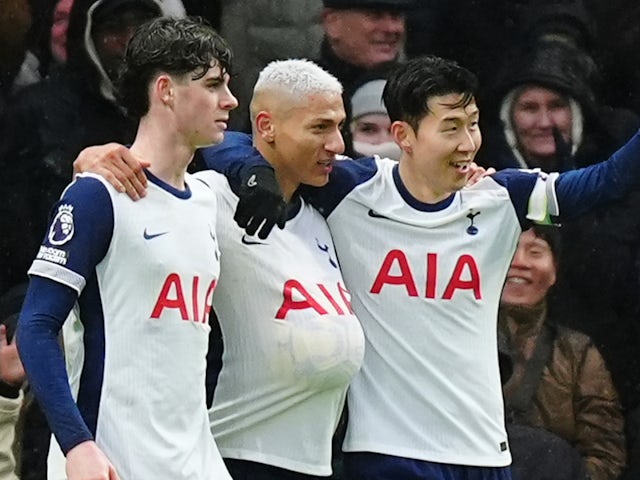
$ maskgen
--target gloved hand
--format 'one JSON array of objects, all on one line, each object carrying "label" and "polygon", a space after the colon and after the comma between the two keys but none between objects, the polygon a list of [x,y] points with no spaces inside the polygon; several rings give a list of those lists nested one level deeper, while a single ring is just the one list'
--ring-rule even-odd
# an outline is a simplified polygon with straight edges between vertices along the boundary
[{"label": "gloved hand", "polygon": [[258,232],[258,238],[265,239],[276,224],[281,229],[285,227],[287,211],[287,203],[284,198],[272,167],[259,165],[247,168],[241,175],[241,183],[239,193],[239,201],[235,212],[234,219],[239,226],[244,229],[248,235],[253,235]]},{"label": "gloved hand", "polygon": [[572,145],[570,141],[565,141],[559,129],[554,126],[552,132],[556,148],[556,171],[561,172],[572,170],[576,168],[572,153]]}]

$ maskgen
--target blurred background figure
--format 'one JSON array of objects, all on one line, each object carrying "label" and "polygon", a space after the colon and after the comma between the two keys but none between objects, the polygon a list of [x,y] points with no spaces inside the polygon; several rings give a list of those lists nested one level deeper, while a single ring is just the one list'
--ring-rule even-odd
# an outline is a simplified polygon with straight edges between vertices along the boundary
[{"label": "blurred background figure", "polygon": [[20,415],[25,402],[25,395],[23,389],[25,381],[25,372],[19,357],[14,339],[14,335],[19,312],[23,301],[26,284],[11,289],[0,296],[0,480],[18,480],[20,471],[19,467],[22,450],[22,438],[20,425]]},{"label": "blurred background figure", "polygon": [[0,0],[0,102],[6,101],[12,92],[15,80],[18,75],[28,49],[28,36],[32,23],[32,17],[31,8],[28,0]]},{"label": "blurred background figure", "polygon": [[[239,107],[231,112],[229,126],[231,130],[251,131],[251,123],[249,117],[249,104],[259,72],[269,63],[274,60],[293,58],[317,58],[323,34],[321,24],[322,0],[220,0],[221,6],[219,24],[221,33],[231,46],[234,54],[233,75],[230,86],[239,103]],[[190,4],[211,5],[211,1],[187,0],[188,8],[192,8]]]},{"label": "blurred background figure", "polygon": [[530,168],[539,167],[546,171],[563,171],[591,164],[606,158],[627,140],[640,127],[640,119],[630,110],[614,109],[600,103],[595,92],[599,76],[596,64],[584,50],[560,40],[544,40],[513,51],[506,55],[494,88],[483,112],[487,118],[483,118],[484,143],[477,162],[500,169],[507,167]]},{"label": "blurred background figure", "polygon": [[349,154],[356,157],[377,155],[399,160],[401,151],[400,147],[394,142],[390,132],[391,122],[382,99],[382,93],[386,84],[386,76],[381,72],[377,75],[368,75],[360,83],[356,82],[355,88],[352,94],[346,93],[349,97],[348,114],[348,134],[344,137],[351,140],[352,150]]},{"label": "blurred background figure", "polygon": [[407,56],[412,57],[425,54],[433,54],[455,60],[478,75],[480,86],[478,101],[484,112],[486,94],[494,83],[500,66],[504,64],[505,46],[509,48],[530,45],[541,39],[562,39],[590,52],[596,37],[595,20],[583,0],[487,0],[479,1],[457,0],[421,0],[418,5],[418,11],[408,19]]},{"label": "blurred background figure", "polygon": [[406,37],[406,15],[414,5],[414,0],[323,0],[322,25],[324,32],[320,56],[317,62],[340,80],[346,90],[351,89],[355,81],[366,72],[385,64],[401,61],[403,57]]},{"label": "blurred background figure", "polygon": [[73,158],[86,146],[115,139],[124,143],[132,141],[136,128],[135,122],[127,117],[116,101],[114,79],[122,58],[126,44],[136,26],[162,13],[159,3],[153,0],[75,0],[72,7],[67,36],[67,61],[53,69],[45,79],[20,91],[11,101],[7,115],[7,143],[0,159],[0,167],[10,182],[4,182],[0,188],[5,202],[0,209],[0,228],[7,233],[0,252],[0,284],[8,286],[26,281],[26,272],[30,262],[26,259],[33,255],[44,234],[49,210],[71,178]]},{"label": "blurred background figure", "polygon": [[73,4],[73,0],[58,0],[54,9],[52,27],[51,25],[50,45],[51,53],[53,61],[62,64],[66,62],[67,56],[67,33],[71,8]]},{"label": "blurred background figure", "polygon": [[510,357],[513,371],[503,385],[507,419],[512,423],[544,428],[566,440],[580,453],[586,464],[591,480],[616,480],[625,466],[626,452],[623,416],[617,393],[606,365],[596,346],[588,336],[560,325],[561,321],[549,307],[547,300],[549,291],[556,284],[560,238],[557,226],[535,226],[521,234],[506,280],[501,299],[498,324],[500,349]]}]

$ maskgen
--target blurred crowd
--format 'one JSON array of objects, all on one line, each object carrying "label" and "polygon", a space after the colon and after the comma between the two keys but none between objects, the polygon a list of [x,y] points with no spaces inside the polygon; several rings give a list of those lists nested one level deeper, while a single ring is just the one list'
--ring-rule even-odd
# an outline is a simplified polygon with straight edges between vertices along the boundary
[{"label": "blurred crowd", "polygon": [[[640,128],[640,3],[625,0],[95,0],[0,0],[0,199],[0,346],[0,479],[44,479],[50,435],[45,421],[29,392],[12,339],[27,280],[27,270],[45,233],[49,209],[72,177],[72,162],[86,146],[110,142],[131,143],[137,126],[118,105],[114,84],[123,51],[136,26],[159,15],[202,15],[228,40],[234,52],[232,90],[241,104],[231,115],[230,129],[250,131],[248,103],[259,71],[272,59],[311,58],[342,81],[347,119],[343,128],[347,155],[398,158],[400,152],[389,133],[390,122],[381,98],[389,70],[409,58],[430,53],[456,60],[479,76],[482,143],[476,162],[487,168],[539,168],[546,172],[577,169],[606,159]],[[524,232],[505,287],[499,333],[504,391],[516,478],[550,478],[538,473],[544,464],[560,478],[640,479],[640,198],[640,193],[553,230]],[[540,275],[536,301],[519,301],[519,277]],[[541,267],[540,250],[549,255]],[[196,156],[192,169],[202,168]],[[522,307],[535,302],[536,309]]]}]

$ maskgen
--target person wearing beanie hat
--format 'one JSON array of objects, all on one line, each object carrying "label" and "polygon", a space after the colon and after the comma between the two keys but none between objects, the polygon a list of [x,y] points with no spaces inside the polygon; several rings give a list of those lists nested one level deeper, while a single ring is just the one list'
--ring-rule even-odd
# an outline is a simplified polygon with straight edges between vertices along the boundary
[{"label": "person wearing beanie hat", "polygon": [[414,0],[323,0],[322,26],[325,34],[317,63],[337,77],[343,85],[346,91],[350,90],[359,77],[383,65],[400,61],[403,56],[406,33],[406,14],[414,5]]},{"label": "person wearing beanie hat", "polygon": [[396,160],[400,159],[401,149],[393,140],[390,130],[391,121],[382,100],[382,94],[386,83],[386,79],[375,79],[364,83],[356,89],[350,99],[351,121],[349,127],[354,151],[358,154],[364,156],[378,155]]}]

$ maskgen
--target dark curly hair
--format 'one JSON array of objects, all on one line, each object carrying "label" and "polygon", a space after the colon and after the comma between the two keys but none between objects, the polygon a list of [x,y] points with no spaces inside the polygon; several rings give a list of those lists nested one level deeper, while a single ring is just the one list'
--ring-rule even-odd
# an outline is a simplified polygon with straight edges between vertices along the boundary
[{"label": "dark curly hair", "polygon": [[154,76],[161,72],[176,75],[182,75],[193,72],[193,80],[201,79],[213,65],[219,65],[223,73],[231,73],[231,65],[232,53],[227,43],[213,28],[210,24],[200,17],[177,18],[169,17],[160,17],[145,23],[138,27],[127,45],[124,62],[118,76],[117,87],[119,101],[131,117],[139,118],[145,115],[149,108],[148,87]]}]

